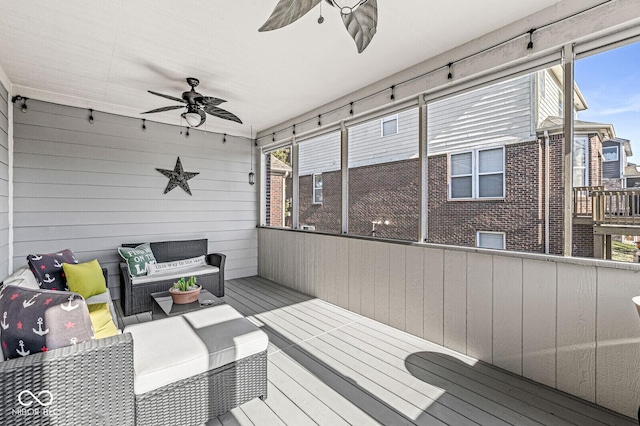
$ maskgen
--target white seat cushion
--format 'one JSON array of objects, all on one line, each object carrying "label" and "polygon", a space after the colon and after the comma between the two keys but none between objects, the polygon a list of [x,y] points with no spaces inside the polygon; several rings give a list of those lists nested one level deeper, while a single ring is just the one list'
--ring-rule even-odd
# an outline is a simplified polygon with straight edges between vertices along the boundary
[{"label": "white seat cushion", "polygon": [[261,330],[230,306],[225,304],[186,314],[184,316],[201,340],[206,344],[209,356],[209,369],[214,369],[224,365],[261,352],[266,351],[268,344],[268,336]]},{"label": "white seat cushion", "polygon": [[134,345],[134,393],[140,395],[174,382],[205,372],[209,369],[209,354],[206,346],[183,317],[178,316],[169,318],[127,326],[124,331],[132,334]]},{"label": "white seat cushion", "polygon": [[176,271],[172,271],[169,273],[157,273],[150,276],[145,275],[137,277],[132,277],[131,281],[133,285],[165,280],[176,280],[182,277],[196,276],[215,273],[219,272],[219,268],[211,265],[203,265],[192,268],[183,269]]}]

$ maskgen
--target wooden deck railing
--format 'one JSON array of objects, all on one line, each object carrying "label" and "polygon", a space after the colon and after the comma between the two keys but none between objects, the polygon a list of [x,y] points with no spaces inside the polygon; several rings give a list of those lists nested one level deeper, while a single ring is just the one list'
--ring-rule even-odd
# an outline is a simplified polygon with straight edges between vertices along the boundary
[{"label": "wooden deck railing", "polygon": [[590,217],[596,225],[613,225],[640,226],[640,189],[628,189],[606,190],[602,187],[577,187],[573,189],[573,213],[574,217]]}]

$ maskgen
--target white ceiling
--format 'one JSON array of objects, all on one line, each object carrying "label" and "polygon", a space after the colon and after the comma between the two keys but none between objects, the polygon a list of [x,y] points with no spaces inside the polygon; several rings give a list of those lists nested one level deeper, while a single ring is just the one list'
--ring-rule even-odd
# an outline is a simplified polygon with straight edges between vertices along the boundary
[{"label": "white ceiling", "polygon": [[79,0],[53,1],[49,0],[7,1],[0,2],[0,64],[13,84],[12,94],[180,125],[180,110],[140,117],[140,112],[176,103],[150,94],[147,89],[179,97],[188,87],[184,77],[192,76],[200,79],[199,92],[206,96],[215,96],[228,100],[221,106],[241,117],[244,125],[208,117],[206,130],[247,136],[275,125],[499,28],[558,2],[554,0],[378,0],[378,31],[368,48],[360,55],[344,27],[337,10],[323,3],[324,24],[318,25],[319,7],[288,27],[267,33],[257,31],[277,4],[277,0],[203,0],[197,1],[153,0],[88,2]]}]

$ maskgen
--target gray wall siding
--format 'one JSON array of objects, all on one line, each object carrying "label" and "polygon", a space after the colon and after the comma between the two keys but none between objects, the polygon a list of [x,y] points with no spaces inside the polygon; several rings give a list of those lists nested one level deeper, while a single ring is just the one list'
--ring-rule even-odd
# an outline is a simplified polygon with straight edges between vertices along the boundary
[{"label": "gray wall siding", "polygon": [[[24,114],[18,109],[14,116],[15,165],[14,170],[14,267],[25,264],[27,254],[71,248],[82,262],[97,258],[101,264],[109,269],[109,282],[114,298],[119,297],[118,255],[116,249],[121,243],[203,238],[209,239],[209,251],[227,254],[226,278],[256,275],[257,265],[258,187],[247,184],[250,167],[250,140],[228,136],[224,144],[221,136],[192,129],[188,138],[179,133],[185,129],[147,121],[147,131],[141,131],[142,120],[94,112],[95,123],[89,124],[87,110],[29,100],[29,112]],[[173,169],[179,155],[185,171],[200,173],[189,182],[193,197],[177,187],[165,195],[163,191],[169,181],[154,168]],[[215,125],[215,119],[211,119],[210,127]]]},{"label": "gray wall siding", "polygon": [[548,116],[562,117],[562,109],[561,105],[563,93],[560,84],[552,74],[550,70],[544,70],[537,73],[538,112],[537,123],[538,127]]},{"label": "gray wall siding", "polygon": [[336,131],[311,138],[300,142],[299,147],[299,175],[301,176],[332,171],[340,170],[341,148],[340,150],[341,136],[340,131]]},{"label": "gray wall siding", "polygon": [[530,74],[428,104],[428,133],[429,155],[465,149],[471,149],[488,144],[503,143],[513,143],[535,139],[533,100],[533,84],[534,74]]},{"label": "gray wall siding", "polygon": [[9,131],[8,108],[9,95],[7,90],[0,82],[0,276],[3,277],[10,273],[9,268],[9,166],[8,135]]},{"label": "gray wall siding", "polygon": [[640,328],[632,297],[640,293],[640,265],[606,261],[466,248],[429,244],[399,244],[386,241],[361,239],[261,228],[259,232],[259,275],[452,349],[632,417],[636,415],[640,399],[638,388],[640,377]]}]

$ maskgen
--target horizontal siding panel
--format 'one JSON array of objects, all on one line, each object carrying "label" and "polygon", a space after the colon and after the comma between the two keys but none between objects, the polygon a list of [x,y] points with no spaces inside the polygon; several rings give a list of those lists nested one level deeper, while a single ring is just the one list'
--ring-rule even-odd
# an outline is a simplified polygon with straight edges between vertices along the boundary
[{"label": "horizontal siding panel", "polygon": [[[19,158],[15,156],[16,162],[21,161],[20,166],[16,166],[14,170],[14,181],[30,183],[49,183],[53,182],[58,184],[69,185],[83,184],[89,186],[106,186],[139,189],[151,189],[162,193],[169,179],[157,172],[157,176],[147,176],[121,175],[102,173],[96,173],[89,171],[65,171],[31,168],[21,165],[29,161],[29,158]],[[243,174],[243,181],[217,181],[205,179],[199,175],[188,181],[189,186],[194,196],[198,196],[197,192],[199,189],[235,192],[235,191],[256,192],[246,179],[248,174]],[[180,193],[190,197],[180,189],[176,189],[169,193],[170,196]],[[0,179],[4,177],[0,172]]]},{"label": "horizontal siding panel", "polygon": [[301,176],[332,171],[340,170],[341,158],[341,132],[338,131],[315,137],[299,144],[299,156],[298,160],[299,175]]},{"label": "horizontal siding panel", "polygon": [[381,137],[381,120],[394,114],[392,114],[349,128],[349,167],[351,168],[402,160],[416,158],[418,153],[419,136],[418,109],[412,109],[398,114],[398,134]]},{"label": "horizontal siding panel", "polygon": [[254,219],[240,220],[236,217],[230,220],[223,220],[219,218],[212,218],[210,212],[204,211],[199,212],[189,211],[182,211],[163,212],[159,211],[147,212],[143,215],[134,215],[129,212],[121,211],[99,212],[71,212],[67,213],[55,212],[21,212],[14,220],[14,226],[17,227],[47,226],[80,225],[100,225],[142,223],[167,223],[207,221],[211,222],[211,231],[222,230],[226,231],[255,228],[257,221],[257,212]]},{"label": "horizontal siding panel", "polygon": [[454,149],[469,149],[492,142],[512,142],[528,140],[536,136],[532,134],[532,121],[534,120],[532,108],[532,76],[527,75],[430,104],[428,111],[428,133],[429,153],[434,154]]}]

